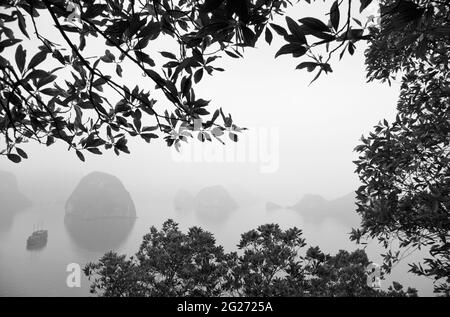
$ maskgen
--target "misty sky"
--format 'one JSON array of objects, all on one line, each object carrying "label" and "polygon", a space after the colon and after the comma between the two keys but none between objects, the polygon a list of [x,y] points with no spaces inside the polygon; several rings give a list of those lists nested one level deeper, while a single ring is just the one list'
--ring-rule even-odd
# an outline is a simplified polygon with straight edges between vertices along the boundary
[{"label": "misty sky", "polygon": [[[195,138],[182,147],[182,154],[176,154],[161,137],[149,144],[138,138],[129,138],[130,155],[122,153],[118,158],[112,151],[104,151],[102,157],[85,152],[86,162],[81,162],[73,151],[68,151],[65,144],[58,142],[49,148],[35,143],[20,145],[28,154],[29,158],[16,165],[5,158],[0,159],[0,170],[13,172],[17,177],[22,191],[34,201],[56,201],[64,203],[82,177],[92,171],[108,172],[119,177],[135,201],[148,200],[166,198],[171,199],[178,189],[190,189],[193,194],[203,187],[220,184],[225,186],[233,194],[237,192],[258,197],[261,202],[272,201],[284,206],[296,203],[304,194],[313,193],[331,199],[346,195],[360,186],[353,161],[358,157],[353,151],[362,134],[366,134],[382,119],[392,120],[395,116],[400,84],[366,83],[363,43],[358,43],[354,57],[347,53],[340,62],[335,57],[331,65],[334,72],[320,77],[317,81],[309,85],[315,74],[294,69],[305,57],[296,59],[286,55],[274,59],[276,51],[286,43],[274,33],[274,40],[269,47],[262,36],[254,49],[247,49],[242,60],[225,56],[215,61],[214,66],[224,68],[226,72],[215,72],[213,77],[205,75],[195,88],[196,96],[210,101],[211,111],[222,106],[225,113],[231,113],[236,124],[249,130],[240,135],[240,141],[236,144],[225,136],[226,146],[217,142],[202,144]],[[307,4],[303,2],[287,11],[287,15],[297,20],[307,16],[314,16],[326,22],[330,1]],[[127,63],[123,68],[123,82],[132,88],[137,84],[154,92],[154,84],[133,65]],[[159,65],[166,60],[156,52],[173,49],[173,42],[163,39],[150,43],[146,50]],[[44,15],[40,32],[63,45],[62,39],[51,26],[51,17]],[[84,56],[102,55],[105,49],[104,40],[89,40]],[[233,230],[246,231],[246,221],[254,221],[260,215],[256,212],[240,216]],[[319,231],[313,230],[312,234],[328,240],[324,247],[338,243],[329,237],[331,229],[326,226]],[[40,42],[34,39],[21,42],[28,51],[27,58],[29,62]],[[169,103],[156,92],[157,108],[161,113]],[[1,53],[14,63],[14,47]],[[49,57],[45,62],[45,69],[51,69],[59,65]],[[287,225],[296,224],[297,219],[292,215],[284,215]],[[376,14],[376,1],[365,11],[365,15]],[[153,210],[161,219],[165,219],[164,211]],[[284,18],[277,18],[276,23],[285,26]],[[345,235],[346,244],[338,247],[351,247]],[[167,200],[167,204],[172,208],[172,200]],[[14,28],[15,34],[21,34],[18,29]],[[229,234],[237,239],[236,232]],[[137,209],[138,215],[145,211]],[[406,272],[405,264],[400,269]],[[356,16],[359,8],[354,8]],[[2,137],[0,147],[4,145]]]},{"label": "misty sky", "polygon": [[[240,146],[228,139],[226,147],[234,149],[237,145],[240,158],[225,162],[217,161],[225,149],[218,143],[201,148],[200,162],[182,161],[168,148],[163,139],[153,140],[150,145],[140,139],[130,140],[131,155],[124,154],[119,157],[108,151],[102,157],[86,153],[86,163],[80,162],[73,151],[68,152],[67,147],[59,142],[49,148],[32,143],[21,146],[28,152],[30,158],[17,165],[5,159],[0,160],[0,169],[10,171],[16,174],[22,187],[29,191],[36,190],[51,195],[47,188],[65,186],[73,189],[80,177],[95,169],[117,175],[134,196],[138,196],[182,188],[197,188],[220,183],[228,187],[238,186],[267,199],[286,204],[295,203],[304,193],[316,193],[328,198],[335,198],[357,189],[358,181],[352,161],[357,157],[353,150],[362,134],[370,131],[373,125],[383,118],[393,119],[398,92],[398,83],[391,86],[374,83],[365,83],[364,48],[360,42],[354,56],[346,55],[341,62],[335,60],[332,64],[334,73],[325,75],[308,87],[315,74],[294,69],[305,58],[295,59],[290,56],[282,56],[274,59],[275,52],[285,43],[276,36],[271,47],[261,38],[255,49],[248,49],[245,53],[245,58],[237,60],[227,57],[217,60],[215,66],[225,68],[225,73],[216,72],[213,77],[206,76],[196,88],[197,96],[211,101],[212,108],[223,107],[224,111],[232,114],[237,125],[251,129],[241,136]],[[313,5],[301,4],[288,11],[288,15],[298,19],[305,16],[314,16],[326,20],[324,14],[330,5],[319,2]],[[124,67],[124,78],[139,83],[148,82],[151,90],[153,86],[135,67]],[[193,140],[183,151],[191,151],[200,145],[197,140]],[[99,55],[105,50],[104,46],[87,45]],[[159,51],[167,49],[152,43],[148,49]],[[24,41],[23,46],[29,49],[31,43]],[[283,19],[277,19],[279,24],[285,25]],[[160,107],[168,103],[160,99]],[[204,162],[211,156],[213,162]],[[375,8],[369,8],[368,12],[374,12]],[[13,56],[11,50],[4,52]],[[28,60],[33,55],[29,51]]]}]

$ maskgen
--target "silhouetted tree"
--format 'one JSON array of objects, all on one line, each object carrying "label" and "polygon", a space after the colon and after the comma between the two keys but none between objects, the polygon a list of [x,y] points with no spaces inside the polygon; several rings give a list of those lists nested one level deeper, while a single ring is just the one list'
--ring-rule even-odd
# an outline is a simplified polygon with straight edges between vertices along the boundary
[{"label": "silhouetted tree", "polygon": [[190,228],[187,234],[182,233],[175,222],[168,220],[163,225],[161,231],[152,226],[149,233],[144,236],[139,250],[134,257],[127,259],[114,253],[107,253],[96,263],[91,263],[86,266],[85,273],[89,276],[94,278],[92,284],[91,291],[100,293],[105,296],[219,296],[227,290],[227,277],[229,266],[234,264],[233,255],[225,254],[221,246],[216,246],[215,239],[212,234],[197,227]]},{"label": "silhouetted tree", "polygon": [[309,262],[307,266],[307,270],[310,276],[308,290],[310,296],[346,297],[359,296],[405,296],[412,297],[417,296],[417,290],[409,287],[405,292],[402,285],[396,282],[389,286],[388,291],[376,290],[367,285],[367,268],[371,262],[369,260],[364,250],[356,250],[350,253],[344,250],[340,250],[335,256],[325,254],[317,247],[310,247],[307,252],[305,259]]},{"label": "silhouetted tree", "polygon": [[[353,239],[375,238],[389,249],[384,258],[384,268],[389,272],[392,265],[409,255],[413,251],[422,247],[428,248],[431,256],[422,263],[411,264],[411,272],[435,278],[435,292],[450,295],[450,87],[449,59],[450,55],[450,3],[446,1],[381,1],[381,23],[371,28],[371,40],[365,55],[369,80],[389,81],[401,75],[401,90],[397,107],[398,113],[394,122],[390,123],[386,120],[380,122],[368,136],[362,138],[362,144],[355,148],[361,154],[355,163],[363,185],[357,190],[358,212],[362,217],[362,227],[351,234]],[[399,242],[399,250],[391,250],[391,245]]]},{"label": "silhouetted tree", "polygon": [[302,236],[302,231],[295,227],[284,231],[276,224],[268,224],[261,226],[254,230],[242,234],[238,248],[243,254],[238,257],[237,265],[233,269],[233,288],[236,294],[242,296],[298,296],[303,295],[305,288],[303,284],[305,275],[299,251],[307,244]]},{"label": "silhouetted tree", "polygon": [[119,255],[114,252],[108,252],[100,258],[98,262],[89,264],[83,269],[86,275],[93,279],[91,286],[91,293],[98,293],[105,297],[116,297],[145,296],[145,294],[139,280],[146,277],[145,275],[140,276],[142,273],[133,261],[133,258],[127,259],[125,255]]},{"label": "silhouetted tree", "polygon": [[[83,151],[101,155],[101,149],[113,149],[117,155],[122,152],[128,153],[127,136],[139,137],[148,142],[163,135],[168,145],[177,147],[195,133],[200,141],[220,140],[225,133],[235,142],[241,129],[235,125],[232,118],[221,110],[210,111],[209,102],[196,96],[193,87],[205,77],[223,69],[217,66],[217,58],[224,56],[239,58],[246,47],[253,47],[261,35],[269,45],[275,33],[281,35],[288,43],[277,52],[276,56],[287,54],[298,57],[308,54],[314,61],[300,64],[298,68],[319,69],[318,74],[331,71],[329,63],[332,53],[341,48],[353,53],[356,41],[366,38],[360,21],[350,19],[352,1],[334,1],[329,13],[330,24],[309,16],[298,21],[286,16],[288,30],[272,22],[275,16],[284,14],[284,9],[293,4],[288,0],[161,0],[149,1],[119,0],[87,1],[45,0],[9,0],[1,2],[0,51],[9,50],[14,53],[14,61],[0,55],[0,133],[4,136],[5,146],[0,153],[17,163],[29,155],[18,145],[31,139],[47,145],[61,139],[84,161]],[[122,81],[122,73],[131,69],[142,74],[132,83]],[[36,49],[22,45],[22,38],[32,39],[33,34],[42,44]],[[329,55],[325,60],[314,52],[317,47],[326,45]],[[344,22],[340,23],[340,10],[345,3],[349,8]],[[102,52],[88,52],[95,40],[96,45],[104,42]],[[156,43],[162,38],[172,41],[162,43],[169,49],[161,50]],[[52,25],[51,36],[45,33],[49,20]],[[18,26],[22,34],[13,33],[13,25]],[[361,1],[362,10],[372,1]],[[157,55],[164,58],[164,62],[158,63]],[[158,53],[150,47],[158,47]]]},{"label": "silhouetted tree", "polygon": [[90,292],[105,296],[259,296],[417,296],[417,291],[410,288],[405,292],[399,283],[395,283],[386,291],[374,290],[367,285],[366,267],[370,263],[364,251],[358,250],[351,253],[342,250],[335,256],[325,255],[318,247],[310,248],[304,257],[300,251],[305,245],[301,230],[294,228],[283,231],[277,224],[266,224],[243,234],[238,247],[240,251],[225,254],[221,246],[216,246],[213,235],[196,227],[190,228],[187,234],[181,232],[175,222],[167,220],[160,231],[153,226],[145,237],[137,254],[130,258],[110,252],[104,255],[98,262],[88,264],[85,268],[85,273],[92,282]]}]

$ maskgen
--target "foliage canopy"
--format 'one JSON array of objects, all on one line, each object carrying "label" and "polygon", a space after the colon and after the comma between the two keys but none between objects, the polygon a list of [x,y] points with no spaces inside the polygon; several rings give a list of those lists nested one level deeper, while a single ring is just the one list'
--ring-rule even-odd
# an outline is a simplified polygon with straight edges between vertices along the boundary
[{"label": "foliage canopy", "polygon": [[152,226],[149,234],[145,235],[139,251],[131,258],[111,252],[107,253],[97,263],[89,263],[83,270],[91,281],[91,292],[103,296],[252,296],[260,297],[275,296],[417,296],[417,290],[410,288],[404,290],[402,285],[394,282],[387,291],[373,289],[367,285],[366,267],[370,263],[365,252],[360,249],[350,253],[342,250],[334,256],[323,253],[318,247],[310,248],[305,252],[300,251],[306,244],[300,229],[294,228],[283,230],[276,224],[263,225],[254,230],[242,234],[238,252],[225,253],[223,247],[217,245],[212,234],[197,227],[190,228],[187,233],[181,232],[174,220],[167,220],[160,230]]},{"label": "foliage canopy", "polygon": [[[210,102],[195,95],[194,88],[205,76],[224,69],[217,66],[219,58],[223,56],[235,58],[243,57],[244,48],[253,47],[262,36],[269,45],[276,34],[283,37],[287,43],[278,50],[276,57],[287,54],[297,57],[308,55],[313,60],[298,64],[299,69],[318,70],[316,76],[332,71],[329,63],[332,53],[341,47],[353,54],[356,41],[366,38],[361,22],[350,20],[351,1],[348,2],[348,15],[345,22],[340,21],[341,2],[335,1],[327,14],[330,18],[330,24],[313,17],[306,17],[296,21],[286,15],[286,28],[272,22],[275,16],[284,15],[284,9],[293,4],[288,0],[206,0],[104,1],[26,0],[13,1],[1,2],[0,51],[14,50],[15,61],[0,56],[0,82],[1,88],[0,130],[6,145],[1,153],[16,163],[28,156],[19,145],[31,139],[50,146],[55,140],[62,140],[84,161],[83,151],[101,155],[101,149],[113,149],[116,154],[129,152],[127,145],[128,136],[139,137],[147,141],[163,136],[169,146],[178,147],[195,133],[200,141],[222,140],[224,133],[235,142],[241,129],[221,109],[211,110]],[[138,77],[134,83],[121,81],[124,67],[133,68],[143,74],[144,80]],[[21,44],[22,38],[31,39],[32,31],[41,44],[35,53]],[[173,43],[170,51],[156,51],[151,48],[161,37]],[[104,53],[86,56],[94,38],[97,44],[104,40]],[[313,53],[316,47],[327,45],[327,59]],[[43,31],[50,20],[53,25],[51,36],[47,38]],[[166,60],[161,64],[156,64],[157,56],[162,56]],[[362,10],[372,1],[363,1]],[[12,30],[16,25],[20,30],[20,35]],[[57,66],[52,69],[44,67],[45,61],[50,67]],[[155,89],[148,89],[150,83]]]}]

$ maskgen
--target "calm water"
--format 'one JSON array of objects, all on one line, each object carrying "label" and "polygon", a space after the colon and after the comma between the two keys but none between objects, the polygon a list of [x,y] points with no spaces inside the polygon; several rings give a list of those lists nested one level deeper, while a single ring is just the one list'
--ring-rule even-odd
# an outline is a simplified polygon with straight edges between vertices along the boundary
[{"label": "calm water", "polygon": [[[263,204],[250,206],[236,210],[225,223],[215,224],[204,223],[191,214],[178,214],[173,209],[171,201],[150,202],[141,201],[136,202],[138,218],[134,222],[119,226],[115,223],[92,223],[82,228],[64,223],[64,206],[56,204],[43,204],[34,206],[11,217],[0,219],[0,288],[0,296],[89,296],[89,281],[82,276],[81,288],[67,288],[66,283],[67,273],[66,268],[69,263],[79,263],[82,267],[88,262],[97,260],[105,252],[111,249],[130,255],[136,252],[143,236],[153,224],[158,227],[168,218],[172,218],[179,222],[182,230],[196,224],[214,233],[218,242],[224,246],[227,251],[235,250],[241,234],[262,224],[272,222],[278,223],[285,228],[296,226],[302,229],[309,245],[319,245],[324,251],[335,253],[340,249],[353,250],[356,246],[347,239],[350,229],[341,224],[330,222],[314,225],[302,222],[302,218],[293,211],[283,210],[266,213]],[[429,280],[406,274],[407,264],[402,262],[393,272],[393,277],[384,282],[385,286],[392,279],[399,281],[404,285],[416,286],[420,295],[432,295],[432,285]],[[26,239],[37,225],[49,231],[48,243],[44,249],[33,251],[26,251]],[[379,261],[379,249],[374,245],[368,248],[369,257],[375,262]]]}]

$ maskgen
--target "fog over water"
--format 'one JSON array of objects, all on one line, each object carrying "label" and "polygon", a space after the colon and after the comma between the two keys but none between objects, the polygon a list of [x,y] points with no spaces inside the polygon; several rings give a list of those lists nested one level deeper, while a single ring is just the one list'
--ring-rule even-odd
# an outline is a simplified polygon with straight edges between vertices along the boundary
[{"label": "fog over water", "polygon": [[[339,249],[352,250],[358,247],[347,238],[352,226],[347,222],[321,215],[302,216],[300,211],[287,208],[266,211],[266,202],[272,202],[284,207],[296,205],[306,194],[317,195],[328,201],[334,201],[355,191],[360,186],[353,162],[357,157],[353,150],[362,134],[366,134],[381,119],[394,118],[399,86],[394,82],[392,86],[365,82],[363,47],[359,46],[354,57],[348,56],[335,64],[333,73],[322,77],[310,87],[311,73],[294,71],[296,62],[290,58],[273,59],[279,43],[274,42],[271,48],[261,42],[256,49],[247,51],[244,59],[234,60],[224,57],[220,65],[227,70],[203,81],[196,90],[198,95],[231,114],[238,125],[249,128],[248,132],[243,132],[237,145],[228,139],[225,146],[218,143],[202,145],[195,139],[185,146],[180,154],[166,147],[165,142],[159,138],[148,144],[140,140],[129,140],[130,155],[122,154],[118,157],[109,151],[100,156],[86,154],[86,163],[82,162],[62,144],[58,143],[48,148],[31,143],[23,146],[30,158],[17,165],[1,158],[0,169],[16,175],[20,191],[30,199],[33,205],[15,213],[0,209],[0,296],[16,295],[75,296],[88,295],[88,281],[83,278],[82,288],[67,288],[66,283],[66,266],[70,263],[84,264],[98,259],[105,252],[111,249],[131,255],[137,251],[143,235],[153,225],[160,227],[167,218],[174,218],[183,229],[196,225],[211,231],[227,251],[235,250],[241,234],[262,224],[275,222],[286,228],[297,226],[303,230],[308,245],[318,245],[327,252],[336,253]],[[127,223],[89,224],[89,228],[68,224],[65,218],[65,203],[83,177],[95,170],[116,176],[130,194],[136,208],[136,219]],[[174,198],[178,190],[185,190],[194,196],[205,187],[221,185],[238,204],[225,219],[216,222],[202,218],[192,211],[175,211]],[[402,262],[395,269],[384,285],[393,279],[418,289],[420,295],[432,295],[432,281],[407,273],[407,262]],[[36,227],[48,229],[48,243],[42,250],[26,251],[26,239]],[[324,11],[320,8],[305,7],[303,11],[290,10],[289,14],[303,16]],[[374,243],[368,247],[370,260],[381,261],[380,250]],[[124,78],[134,79],[141,74],[124,69]],[[414,254],[408,261],[420,258],[420,254]],[[342,211],[347,214],[355,214],[351,209]]]}]

